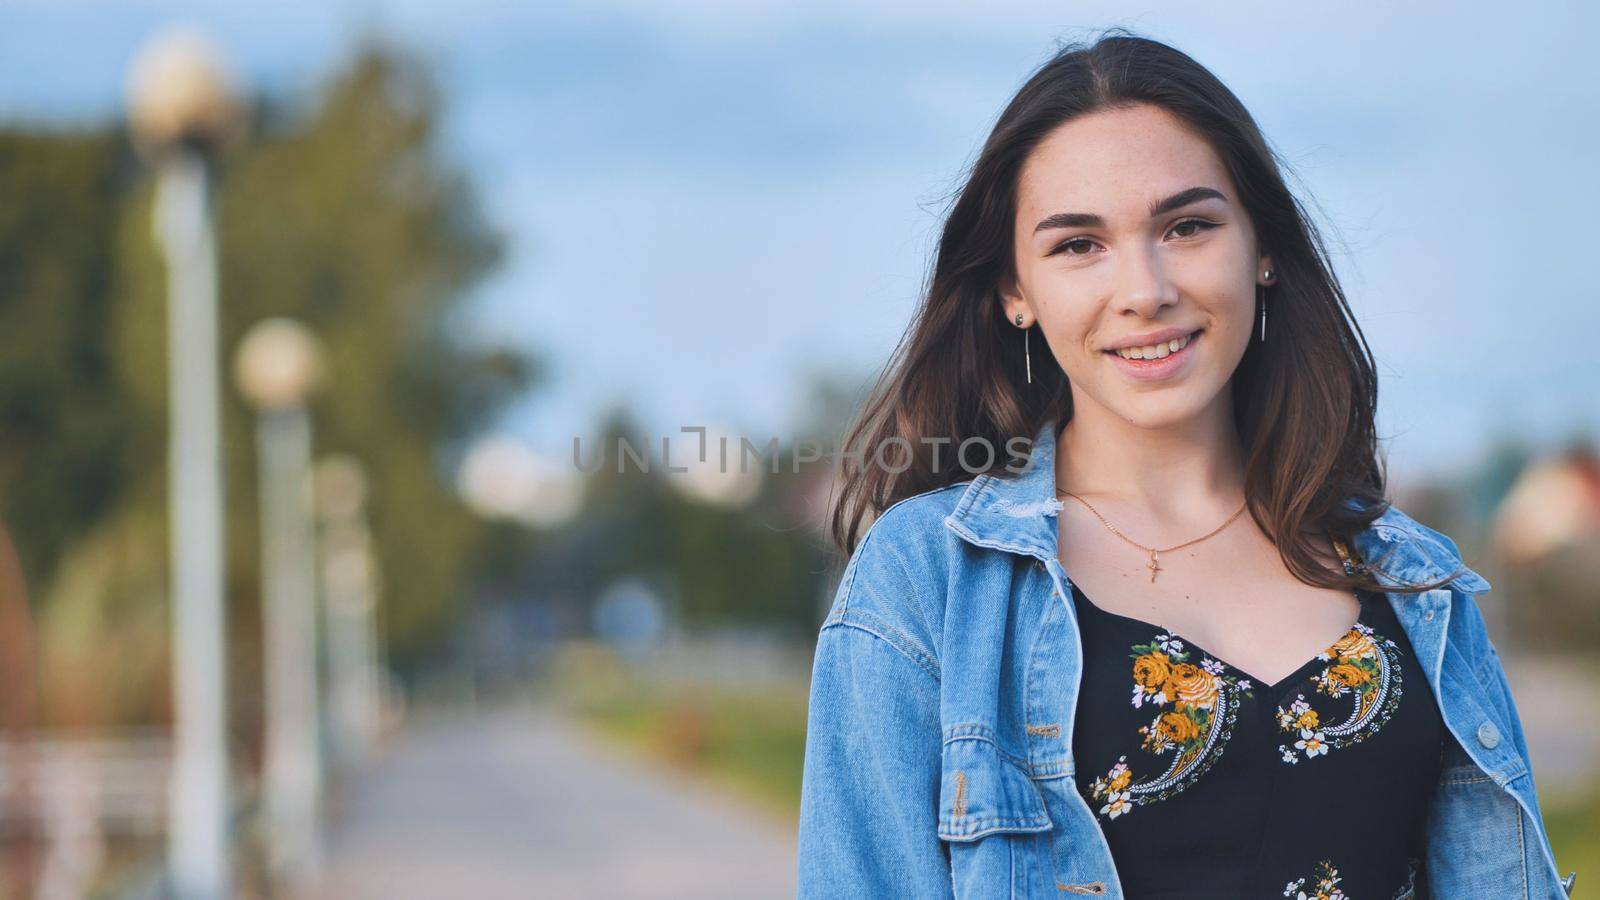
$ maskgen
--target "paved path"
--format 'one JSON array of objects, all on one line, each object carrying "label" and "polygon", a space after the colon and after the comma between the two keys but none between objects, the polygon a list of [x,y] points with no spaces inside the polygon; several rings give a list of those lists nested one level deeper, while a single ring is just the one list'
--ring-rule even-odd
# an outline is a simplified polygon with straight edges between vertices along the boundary
[{"label": "paved path", "polygon": [[335,816],[326,878],[318,895],[329,900],[461,898],[593,898],[654,900],[795,897],[794,830],[740,807],[720,792],[626,759],[558,715],[542,710],[515,710],[409,724],[385,755],[355,783]]},{"label": "paved path", "polygon": [[[328,877],[318,897],[327,900],[466,898],[602,898],[653,900],[795,897],[794,828],[742,808],[717,789],[628,759],[552,711],[535,709],[489,712],[452,719],[413,721],[379,760],[351,786],[332,830]],[[1600,777],[1600,692],[1593,672],[1567,662],[1512,654],[1504,661],[1529,737],[1542,800],[1548,804]]]}]

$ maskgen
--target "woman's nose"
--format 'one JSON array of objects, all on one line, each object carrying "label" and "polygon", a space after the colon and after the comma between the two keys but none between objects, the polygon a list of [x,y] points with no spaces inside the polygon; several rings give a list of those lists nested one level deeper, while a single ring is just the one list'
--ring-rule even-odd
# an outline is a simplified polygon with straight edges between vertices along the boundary
[{"label": "woman's nose", "polygon": [[1145,317],[1153,317],[1162,307],[1177,302],[1177,292],[1175,284],[1168,276],[1157,253],[1152,249],[1145,249],[1127,254],[1123,257],[1120,304],[1124,308],[1133,310]]}]

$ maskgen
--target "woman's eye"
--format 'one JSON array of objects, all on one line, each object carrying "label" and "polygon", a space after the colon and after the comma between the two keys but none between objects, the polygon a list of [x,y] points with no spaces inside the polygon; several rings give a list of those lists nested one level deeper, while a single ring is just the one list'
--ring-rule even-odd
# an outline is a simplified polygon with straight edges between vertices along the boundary
[{"label": "woman's eye", "polygon": [[[1197,218],[1188,218],[1177,223],[1168,231],[1183,239],[1192,238],[1203,232],[1219,227],[1219,223]],[[1055,247],[1049,255],[1079,256],[1090,255],[1094,246],[1094,241],[1084,236],[1065,241]]]},{"label": "woman's eye", "polygon": [[[1059,254],[1070,256],[1077,255],[1087,255],[1094,242],[1086,238],[1076,238],[1064,242],[1059,245],[1052,251],[1052,255]],[[1073,252],[1068,248],[1081,247],[1083,248],[1081,252]]]},{"label": "woman's eye", "polygon": [[1186,227],[1192,227],[1193,230],[1177,235],[1184,238],[1192,237],[1201,232],[1217,227],[1217,223],[1210,222],[1206,220],[1192,218],[1183,220],[1175,224],[1171,229],[1174,233]]}]

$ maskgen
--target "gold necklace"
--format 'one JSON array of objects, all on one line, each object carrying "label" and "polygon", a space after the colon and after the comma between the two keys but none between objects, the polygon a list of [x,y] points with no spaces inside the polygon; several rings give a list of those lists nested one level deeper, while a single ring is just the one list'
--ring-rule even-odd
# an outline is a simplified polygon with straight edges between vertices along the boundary
[{"label": "gold necklace", "polygon": [[1161,569],[1158,559],[1159,552],[1169,552],[1206,539],[1218,533],[1242,513],[1248,504],[1248,501],[1219,526],[1204,536],[1168,548],[1160,549],[1144,546],[1132,540],[1117,529],[1095,510],[1086,500],[1073,493],[1057,489],[1057,496],[1070,496],[1082,503],[1114,534],[1131,544],[1149,553],[1149,562],[1147,566],[1151,573],[1151,582],[1155,582],[1157,574]]}]

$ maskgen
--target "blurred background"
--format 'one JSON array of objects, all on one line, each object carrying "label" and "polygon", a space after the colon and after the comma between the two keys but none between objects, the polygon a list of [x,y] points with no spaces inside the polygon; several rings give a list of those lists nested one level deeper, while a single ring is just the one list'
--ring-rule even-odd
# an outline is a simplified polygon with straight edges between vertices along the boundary
[{"label": "blurred background", "polygon": [[[456,2],[283,3],[261,6],[19,1],[0,10],[0,518],[10,539],[0,543],[0,897],[793,897],[794,841],[812,644],[843,563],[823,536],[832,446],[912,314],[944,205],[1006,99],[1062,41],[1119,23],[1183,48],[1228,81],[1296,172],[1381,367],[1380,425],[1396,504],[1451,537],[1495,589],[1479,599],[1517,695],[1561,869],[1600,874],[1600,378],[1590,359],[1600,315],[1592,264],[1598,99],[1586,44],[1600,22],[1593,4],[1406,4],[1373,20],[1346,6],[1143,4],[1104,18],[1038,3]],[[763,454],[747,473],[715,464],[721,438]]]}]

